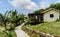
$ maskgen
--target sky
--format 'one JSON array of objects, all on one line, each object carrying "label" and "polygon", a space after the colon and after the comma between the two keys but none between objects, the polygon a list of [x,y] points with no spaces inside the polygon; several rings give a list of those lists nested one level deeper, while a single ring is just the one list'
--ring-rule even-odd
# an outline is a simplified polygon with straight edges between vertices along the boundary
[{"label": "sky", "polygon": [[4,14],[7,10],[17,10],[19,13],[27,15],[30,13],[34,12],[36,10],[44,8],[42,9],[44,9],[50,6],[50,4],[55,3],[60,3],[60,0],[0,0],[0,13]]}]

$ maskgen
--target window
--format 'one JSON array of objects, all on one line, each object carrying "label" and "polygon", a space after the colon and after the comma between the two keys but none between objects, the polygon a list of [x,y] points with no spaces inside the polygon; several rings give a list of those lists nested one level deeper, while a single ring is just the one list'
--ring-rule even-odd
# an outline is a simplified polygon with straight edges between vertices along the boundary
[{"label": "window", "polygon": [[39,17],[35,16],[34,15],[34,19],[37,19]]},{"label": "window", "polygon": [[50,14],[50,18],[53,18],[55,16],[52,14]]},{"label": "window", "polygon": [[37,15],[36,18],[37,20]]}]

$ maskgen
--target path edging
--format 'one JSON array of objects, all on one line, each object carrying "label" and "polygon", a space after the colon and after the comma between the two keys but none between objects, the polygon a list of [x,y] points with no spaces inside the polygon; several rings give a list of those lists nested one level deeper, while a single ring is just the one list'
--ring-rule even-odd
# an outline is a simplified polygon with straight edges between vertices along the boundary
[{"label": "path edging", "polygon": [[[28,30],[28,31],[31,31],[33,33],[39,34],[41,37],[56,37],[56,36],[53,36],[53,35],[47,34],[42,32],[40,32],[28,27],[25,27],[27,31]],[[58,36],[57,37],[58,37]]]}]

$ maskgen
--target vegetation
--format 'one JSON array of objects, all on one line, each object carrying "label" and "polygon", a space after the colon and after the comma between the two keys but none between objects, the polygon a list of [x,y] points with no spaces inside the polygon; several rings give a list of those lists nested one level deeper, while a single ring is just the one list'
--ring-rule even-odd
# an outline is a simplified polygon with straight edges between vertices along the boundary
[{"label": "vegetation", "polygon": [[60,3],[55,3],[57,4],[51,4],[50,7],[55,8],[59,10],[60,10]]},{"label": "vegetation", "polygon": [[15,26],[17,26],[21,24],[23,21],[24,23],[24,14],[17,14],[19,13],[15,10],[13,11],[9,11],[10,15],[9,13],[9,22],[13,24],[15,24]]},{"label": "vegetation", "polygon": [[[60,10],[60,3],[55,3],[57,4],[52,4],[48,7],[50,8],[54,8]],[[40,9],[33,12],[34,13],[38,13],[42,12],[47,9],[49,9],[47,8],[45,9]]]},{"label": "vegetation", "polygon": [[33,25],[28,23],[27,25],[26,23],[26,27],[28,27],[41,32],[48,33],[52,35],[59,36],[60,37],[60,21],[55,22],[45,23],[44,23]]},{"label": "vegetation", "polygon": [[23,22],[24,22],[24,14],[17,14],[19,13],[15,10],[9,10],[11,11],[6,11],[5,14],[1,14],[0,12],[0,37],[16,37],[16,35],[14,31],[15,27],[19,25]]},{"label": "vegetation", "polygon": [[15,10],[10,10],[12,11],[5,11],[7,12],[3,15],[4,14],[0,14],[0,24],[6,27],[4,28],[7,29],[6,26],[11,23],[12,25],[17,26],[21,24],[23,21],[24,23],[24,14],[17,14],[19,13]]},{"label": "vegetation", "polygon": [[26,27],[25,25],[22,29],[31,37],[40,37],[40,35],[33,32],[26,29]]},{"label": "vegetation", "polygon": [[0,37],[16,37],[16,35],[14,31],[13,30],[11,31],[6,31],[0,32]]},{"label": "vegetation", "polygon": [[[39,35],[32,33],[31,32],[26,30],[25,27],[27,27],[31,28],[38,31],[51,34],[52,35],[59,36],[60,37],[60,20],[57,19],[55,22],[49,22],[51,23],[47,22],[39,24],[34,25],[36,24],[29,24],[28,22],[24,28],[23,26],[23,30],[25,30],[31,37],[35,37],[35,36],[39,37]],[[60,3],[55,3],[57,4],[51,4],[49,8],[55,8],[56,9],[60,10]],[[33,12],[34,13],[39,13],[47,9],[49,9],[47,8],[45,9],[40,9]]]},{"label": "vegetation", "polygon": [[43,11],[44,11],[44,9],[40,9],[33,12],[34,13],[39,13]]},{"label": "vegetation", "polygon": [[4,15],[0,14],[0,24],[5,26],[5,30],[6,28],[6,24],[8,20],[9,20],[7,16],[9,15],[6,16],[6,12]]},{"label": "vegetation", "polygon": [[[24,17],[25,15],[24,14],[20,14],[15,10],[9,10],[11,11],[6,11],[5,14],[1,14],[0,12],[0,36],[3,37],[16,37],[16,35],[14,31],[13,31],[15,27],[19,25],[23,22],[24,22]],[[56,22],[48,23],[44,23],[36,25],[32,25],[28,23],[26,26],[32,28],[41,32],[48,33],[50,33],[52,35],[56,35],[60,36],[60,26],[59,28],[60,24],[60,21]],[[60,3],[55,3],[57,4],[52,4],[51,3],[50,8],[55,8],[60,10]],[[39,13],[45,10],[46,9],[39,9],[41,10],[37,10],[32,13]],[[35,34],[30,35],[33,37]]]}]

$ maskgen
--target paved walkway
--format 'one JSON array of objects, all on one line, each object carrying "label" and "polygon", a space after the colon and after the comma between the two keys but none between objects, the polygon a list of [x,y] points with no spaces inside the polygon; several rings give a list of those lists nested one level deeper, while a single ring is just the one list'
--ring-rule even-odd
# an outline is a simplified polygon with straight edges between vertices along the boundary
[{"label": "paved walkway", "polygon": [[26,22],[24,23],[19,26],[15,28],[15,30],[17,37],[31,37],[21,29],[22,27]]}]

